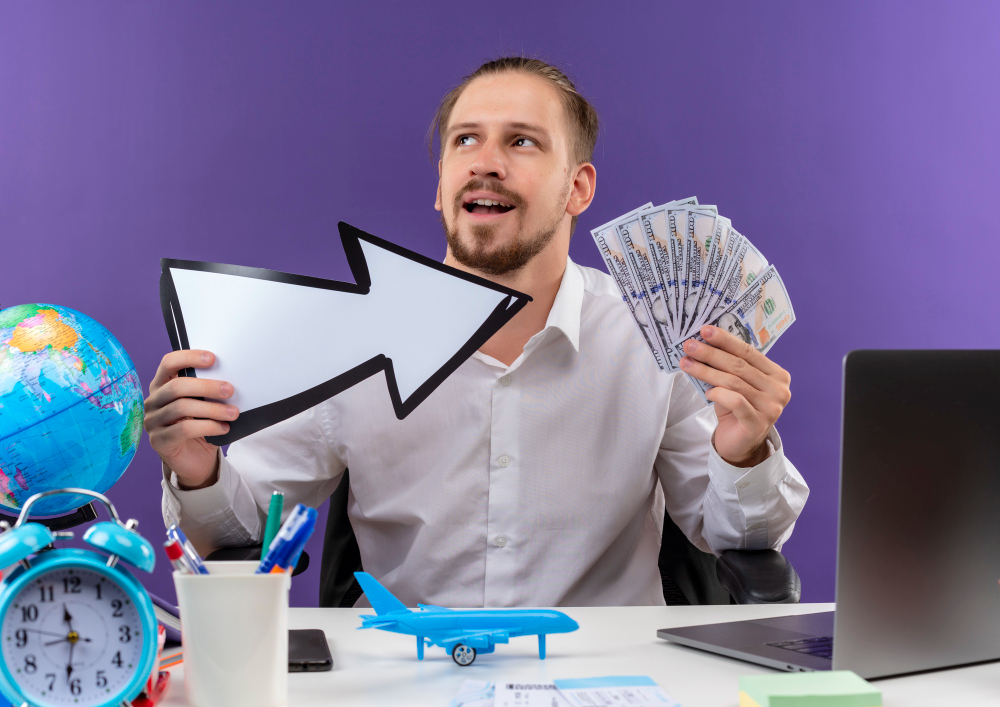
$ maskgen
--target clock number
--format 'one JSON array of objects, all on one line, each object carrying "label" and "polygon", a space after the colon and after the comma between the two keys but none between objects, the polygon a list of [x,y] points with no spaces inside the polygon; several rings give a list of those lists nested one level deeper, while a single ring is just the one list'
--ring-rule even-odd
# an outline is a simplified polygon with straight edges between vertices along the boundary
[{"label": "clock number", "polygon": [[68,593],[75,594],[81,593],[81,578],[78,576],[69,576],[62,579],[64,587],[64,594]]},{"label": "clock number", "polygon": [[26,655],[25,658],[25,672],[31,674],[35,673],[37,669],[36,659],[34,655]]},{"label": "clock number", "polygon": [[119,650],[112,659],[111,661],[116,667],[121,668],[123,662]]},{"label": "clock number", "polygon": [[123,625],[119,627],[120,634],[119,641],[123,643],[127,643],[131,641],[132,636],[131,635],[130,627],[127,625]]},{"label": "clock number", "polygon": [[123,604],[121,600],[116,599],[111,602],[111,604],[114,610],[112,616],[118,618],[123,617],[122,610]]},{"label": "clock number", "polygon": [[27,631],[24,629],[19,629],[15,632],[16,642],[16,648],[22,648],[27,645],[28,637]]},{"label": "clock number", "polygon": [[75,678],[71,680],[69,685],[71,694],[78,695],[82,693],[82,688],[80,678]]},{"label": "clock number", "polygon": [[50,602],[54,601],[53,592],[53,585],[44,585],[39,587],[41,595],[40,602]]},{"label": "clock number", "polygon": [[49,680],[48,690],[53,691],[56,678],[56,674],[52,673],[45,674],[45,678]]},{"label": "clock number", "polygon": [[22,621],[25,622],[32,621],[36,621],[38,617],[38,611],[37,606],[33,605],[30,605],[22,607]]},{"label": "clock number", "polygon": [[101,600],[102,596],[102,586],[100,583],[96,585],[96,596],[97,600]]},{"label": "clock number", "polygon": [[103,670],[98,670],[96,677],[96,686],[99,688],[107,686],[108,681]]}]

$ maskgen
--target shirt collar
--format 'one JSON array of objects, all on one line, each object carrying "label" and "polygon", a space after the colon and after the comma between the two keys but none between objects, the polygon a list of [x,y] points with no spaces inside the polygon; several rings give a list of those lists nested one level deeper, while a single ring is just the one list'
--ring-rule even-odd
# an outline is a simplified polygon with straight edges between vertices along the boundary
[{"label": "shirt collar", "polygon": [[572,345],[575,351],[579,353],[579,341],[581,316],[584,291],[584,280],[580,267],[567,257],[567,262],[560,286],[546,321],[545,327],[540,334],[545,336],[550,328],[560,330]]}]

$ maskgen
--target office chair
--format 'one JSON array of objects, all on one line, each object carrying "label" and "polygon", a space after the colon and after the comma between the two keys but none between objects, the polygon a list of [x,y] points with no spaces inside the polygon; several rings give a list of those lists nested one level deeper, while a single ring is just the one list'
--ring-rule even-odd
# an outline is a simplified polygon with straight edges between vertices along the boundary
[{"label": "office chair", "polygon": [[[800,579],[791,564],[777,550],[726,550],[719,557],[701,551],[692,544],[667,514],[664,519],[662,546],[658,561],[667,605],[726,604],[765,604],[798,603],[801,593]],[[362,569],[360,552],[347,512],[349,481],[349,471],[345,471],[342,481],[331,496],[320,570],[320,607],[352,607],[362,593],[353,573]],[[261,547],[257,546],[218,549],[205,558],[211,560],[236,560],[259,559]],[[293,575],[305,570],[309,563],[308,555],[303,553]]]}]

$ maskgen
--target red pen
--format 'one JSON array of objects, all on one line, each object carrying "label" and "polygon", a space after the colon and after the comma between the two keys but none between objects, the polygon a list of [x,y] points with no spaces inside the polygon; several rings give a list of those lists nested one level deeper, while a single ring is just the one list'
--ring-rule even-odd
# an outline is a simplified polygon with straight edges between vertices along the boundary
[{"label": "red pen", "polygon": [[169,540],[164,543],[164,548],[169,559],[175,570],[182,573],[192,574],[194,573],[188,564],[181,546],[177,540]]}]

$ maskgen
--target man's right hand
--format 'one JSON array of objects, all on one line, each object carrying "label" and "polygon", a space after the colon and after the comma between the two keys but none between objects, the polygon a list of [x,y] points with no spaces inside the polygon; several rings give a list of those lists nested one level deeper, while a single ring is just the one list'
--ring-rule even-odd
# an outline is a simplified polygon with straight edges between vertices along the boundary
[{"label": "man's right hand", "polygon": [[206,441],[205,437],[226,434],[230,428],[228,421],[235,420],[239,413],[235,406],[195,398],[227,399],[233,395],[233,386],[228,382],[199,378],[178,376],[179,371],[188,368],[208,368],[214,364],[215,356],[211,352],[199,350],[183,350],[170,353],[164,356],[149,389],[149,396],[145,401],[144,427],[149,436],[151,445],[166,466],[176,473],[180,484],[185,489],[195,489],[210,486],[218,479],[218,448]]}]

